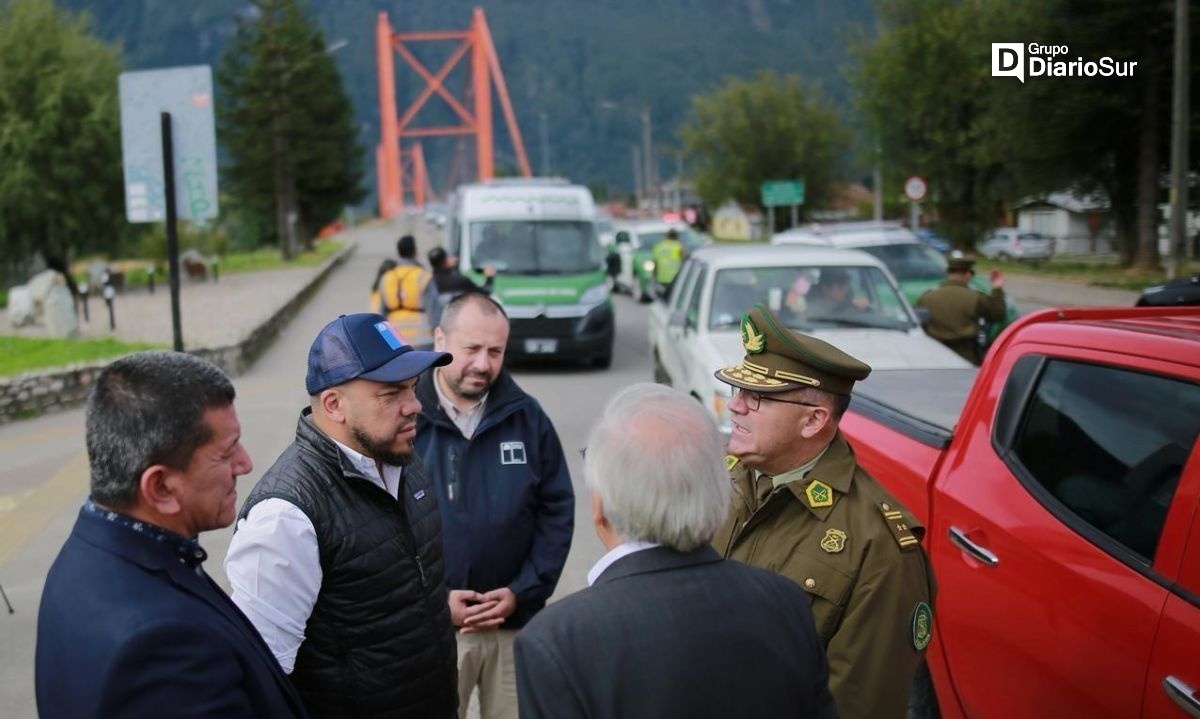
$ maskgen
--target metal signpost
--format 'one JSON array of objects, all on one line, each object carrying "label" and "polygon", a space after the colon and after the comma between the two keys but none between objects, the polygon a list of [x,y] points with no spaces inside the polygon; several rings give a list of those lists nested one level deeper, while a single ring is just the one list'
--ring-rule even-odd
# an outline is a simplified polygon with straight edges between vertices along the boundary
[{"label": "metal signpost", "polygon": [[174,345],[176,351],[183,351],[179,304],[180,282],[178,252],[177,215],[195,221],[217,217],[217,168],[211,68],[207,65],[121,73],[119,80],[127,221],[134,223],[166,222],[169,278]]},{"label": "metal signpost", "polygon": [[791,206],[791,226],[795,227],[798,223],[798,207],[805,202],[805,184],[803,180],[798,180],[774,181],[767,181],[762,183],[760,190],[762,205],[768,208],[770,228],[769,234],[774,232],[774,208],[781,206]]},{"label": "metal signpost", "polygon": [[913,232],[917,231],[919,222],[919,203],[925,198],[927,191],[927,183],[922,177],[914,175],[906,179],[904,185],[904,190],[905,196],[911,201],[910,210],[910,225]]}]

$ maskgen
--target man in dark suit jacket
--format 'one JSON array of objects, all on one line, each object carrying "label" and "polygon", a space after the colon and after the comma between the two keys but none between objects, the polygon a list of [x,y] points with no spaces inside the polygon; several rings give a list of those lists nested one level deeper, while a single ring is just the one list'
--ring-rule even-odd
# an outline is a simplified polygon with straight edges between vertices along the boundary
[{"label": "man in dark suit jacket", "polygon": [[589,436],[584,466],[596,532],[609,551],[588,574],[591,586],[544,609],[517,636],[515,650],[521,719],[591,717],[833,717],[836,710],[827,686],[828,668],[803,589],[784,577],[722,558],[708,545],[728,510],[731,489],[721,456],[722,443],[714,423],[695,400],[661,385],[639,384],[622,391],[610,403]]},{"label": "man in dark suit jacket", "polygon": [[36,698],[42,719],[100,717],[304,717],[301,701],[255,628],[201,568],[206,555],[196,539],[200,532],[227,526],[234,520],[237,476],[251,472],[252,462],[240,442],[240,428],[233,405],[234,389],[226,376],[210,362],[183,353],[149,352],[128,356],[108,366],[95,382],[86,411],[86,435],[91,474],[91,495],[47,577],[39,613],[36,658]]}]

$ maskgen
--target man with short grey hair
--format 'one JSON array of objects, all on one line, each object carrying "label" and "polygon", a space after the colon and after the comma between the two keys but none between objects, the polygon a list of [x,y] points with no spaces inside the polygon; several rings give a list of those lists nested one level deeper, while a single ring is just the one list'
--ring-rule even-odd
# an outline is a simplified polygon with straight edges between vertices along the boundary
[{"label": "man with short grey hair", "polygon": [[726,515],[731,489],[723,469],[721,439],[714,422],[697,402],[676,390],[653,384],[636,384],[614,396],[591,431],[584,459],[595,531],[608,552],[589,572],[589,587],[545,609],[518,634],[515,647],[521,718],[626,716],[832,717],[836,713],[827,685],[828,669],[803,589],[784,577],[723,559],[708,545]]}]

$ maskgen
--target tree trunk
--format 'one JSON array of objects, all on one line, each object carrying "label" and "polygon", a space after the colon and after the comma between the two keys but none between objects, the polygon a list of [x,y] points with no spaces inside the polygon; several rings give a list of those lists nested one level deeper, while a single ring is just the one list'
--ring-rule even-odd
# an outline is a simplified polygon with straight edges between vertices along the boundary
[{"label": "tree trunk", "polygon": [[1136,271],[1161,271],[1158,247],[1158,208],[1160,167],[1159,152],[1161,105],[1161,92],[1159,73],[1159,51],[1156,45],[1150,44],[1147,48],[1146,64],[1147,73],[1144,78],[1143,107],[1139,131],[1138,182],[1137,197],[1137,249],[1132,267]]}]

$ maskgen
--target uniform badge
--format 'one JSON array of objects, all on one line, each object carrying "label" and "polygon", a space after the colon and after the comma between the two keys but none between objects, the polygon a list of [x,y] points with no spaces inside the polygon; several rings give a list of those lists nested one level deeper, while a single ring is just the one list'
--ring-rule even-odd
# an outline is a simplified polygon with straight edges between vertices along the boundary
[{"label": "uniform badge", "polygon": [[816,508],[832,506],[833,502],[833,489],[819,480],[813,480],[805,490],[810,506]]},{"label": "uniform badge", "polygon": [[824,537],[820,543],[821,548],[828,553],[836,553],[840,552],[844,549],[847,538],[846,532],[833,528],[827,530]]},{"label": "uniform badge", "polygon": [[751,354],[755,354],[763,352],[765,348],[765,338],[763,334],[757,330],[753,322],[748,315],[744,315],[740,324],[742,342],[745,350]]},{"label": "uniform badge", "polygon": [[924,651],[931,641],[933,630],[933,613],[929,604],[923,600],[915,605],[912,618],[912,641],[914,648],[918,651]]},{"label": "uniform badge", "polygon": [[736,456],[730,454],[725,456],[725,464],[727,471],[732,471],[734,467],[738,464],[739,460]]}]

